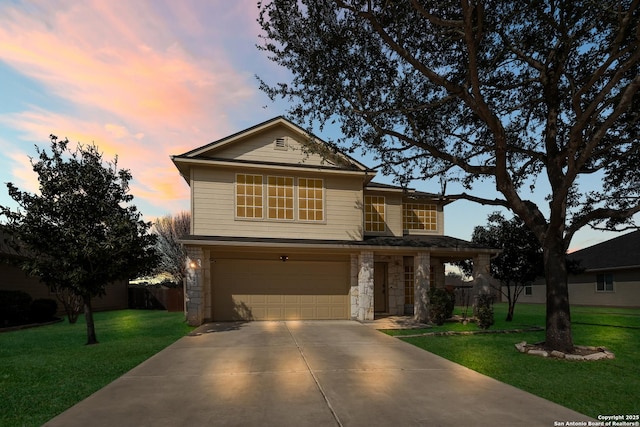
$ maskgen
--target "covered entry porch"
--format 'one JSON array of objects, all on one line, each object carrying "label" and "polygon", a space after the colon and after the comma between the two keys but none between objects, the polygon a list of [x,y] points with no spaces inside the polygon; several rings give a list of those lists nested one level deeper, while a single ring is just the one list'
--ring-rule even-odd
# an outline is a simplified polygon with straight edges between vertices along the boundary
[{"label": "covered entry porch", "polygon": [[426,236],[419,238],[375,238],[362,242],[368,246],[356,254],[351,254],[351,317],[360,321],[371,321],[381,315],[411,315],[416,322],[428,322],[428,292],[431,287],[445,287],[445,264],[472,258],[474,267],[473,272],[474,285],[487,284],[492,280],[490,276],[490,259],[497,253],[496,249],[480,247],[469,242],[445,236]]}]

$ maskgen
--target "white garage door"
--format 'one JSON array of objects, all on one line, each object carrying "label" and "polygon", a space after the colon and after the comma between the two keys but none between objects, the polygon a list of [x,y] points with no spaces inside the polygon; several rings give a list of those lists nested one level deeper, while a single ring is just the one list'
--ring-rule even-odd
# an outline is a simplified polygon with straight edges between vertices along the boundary
[{"label": "white garage door", "polygon": [[214,320],[285,320],[308,319],[349,319],[349,294],[350,266],[348,262],[320,261],[307,262],[263,260],[240,260],[218,259],[212,265],[212,303]]}]

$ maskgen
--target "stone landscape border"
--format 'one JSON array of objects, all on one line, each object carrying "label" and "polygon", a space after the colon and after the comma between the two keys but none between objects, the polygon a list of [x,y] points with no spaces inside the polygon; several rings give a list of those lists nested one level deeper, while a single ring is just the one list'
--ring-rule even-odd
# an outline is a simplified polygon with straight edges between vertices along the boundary
[{"label": "stone landscape border", "polygon": [[606,347],[584,346],[574,346],[576,353],[565,353],[555,350],[549,352],[541,347],[541,345],[531,344],[527,344],[525,340],[514,345],[517,350],[522,353],[544,357],[549,357],[568,360],[579,361],[587,361],[607,359],[615,359],[615,354],[607,349]]},{"label": "stone landscape border", "polygon": [[[548,351],[543,348],[541,344],[529,344],[525,341],[515,344],[516,349],[521,353],[544,357],[548,357],[576,361],[587,361],[607,359],[615,359],[615,354],[605,347],[585,346],[575,346],[575,353],[565,353],[558,351]],[[520,333],[529,332],[544,331],[543,327],[529,327],[522,329],[496,330],[460,331],[446,331],[404,335],[396,335],[395,337],[401,339],[406,338],[461,335],[494,334]]]}]

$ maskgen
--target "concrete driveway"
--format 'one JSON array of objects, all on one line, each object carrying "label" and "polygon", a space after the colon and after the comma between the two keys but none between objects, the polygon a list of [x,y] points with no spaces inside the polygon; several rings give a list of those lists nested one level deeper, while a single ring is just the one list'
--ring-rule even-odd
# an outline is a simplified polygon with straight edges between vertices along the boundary
[{"label": "concrete driveway", "polygon": [[494,380],[379,332],[370,326],[351,321],[289,321],[212,324],[199,328],[200,335],[185,337],[44,425],[52,426],[137,426],[374,426],[554,426],[554,422],[587,421],[588,417]]}]

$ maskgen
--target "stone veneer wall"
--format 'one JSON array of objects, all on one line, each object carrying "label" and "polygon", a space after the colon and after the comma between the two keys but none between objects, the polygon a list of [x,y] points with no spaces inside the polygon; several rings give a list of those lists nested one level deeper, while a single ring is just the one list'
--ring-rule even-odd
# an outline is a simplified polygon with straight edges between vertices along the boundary
[{"label": "stone veneer wall", "polygon": [[351,264],[350,275],[350,298],[351,310],[350,314],[352,319],[358,319],[359,303],[359,288],[358,281],[359,263],[359,259],[358,255],[351,254],[350,259]]},{"label": "stone veneer wall", "polygon": [[374,254],[370,251],[363,251],[359,256],[358,290],[358,320],[363,321],[374,320]]},{"label": "stone veneer wall", "polygon": [[426,252],[419,252],[414,258],[414,319],[419,322],[425,323],[429,320],[428,305],[428,296],[427,294],[430,287],[430,253]]},{"label": "stone veneer wall", "polygon": [[204,254],[201,247],[187,246],[188,263],[199,260],[201,265],[195,268],[187,266],[186,293],[185,297],[187,306],[187,321],[190,326],[198,326],[202,324],[204,320],[204,300],[203,283],[204,277],[203,270]]}]

